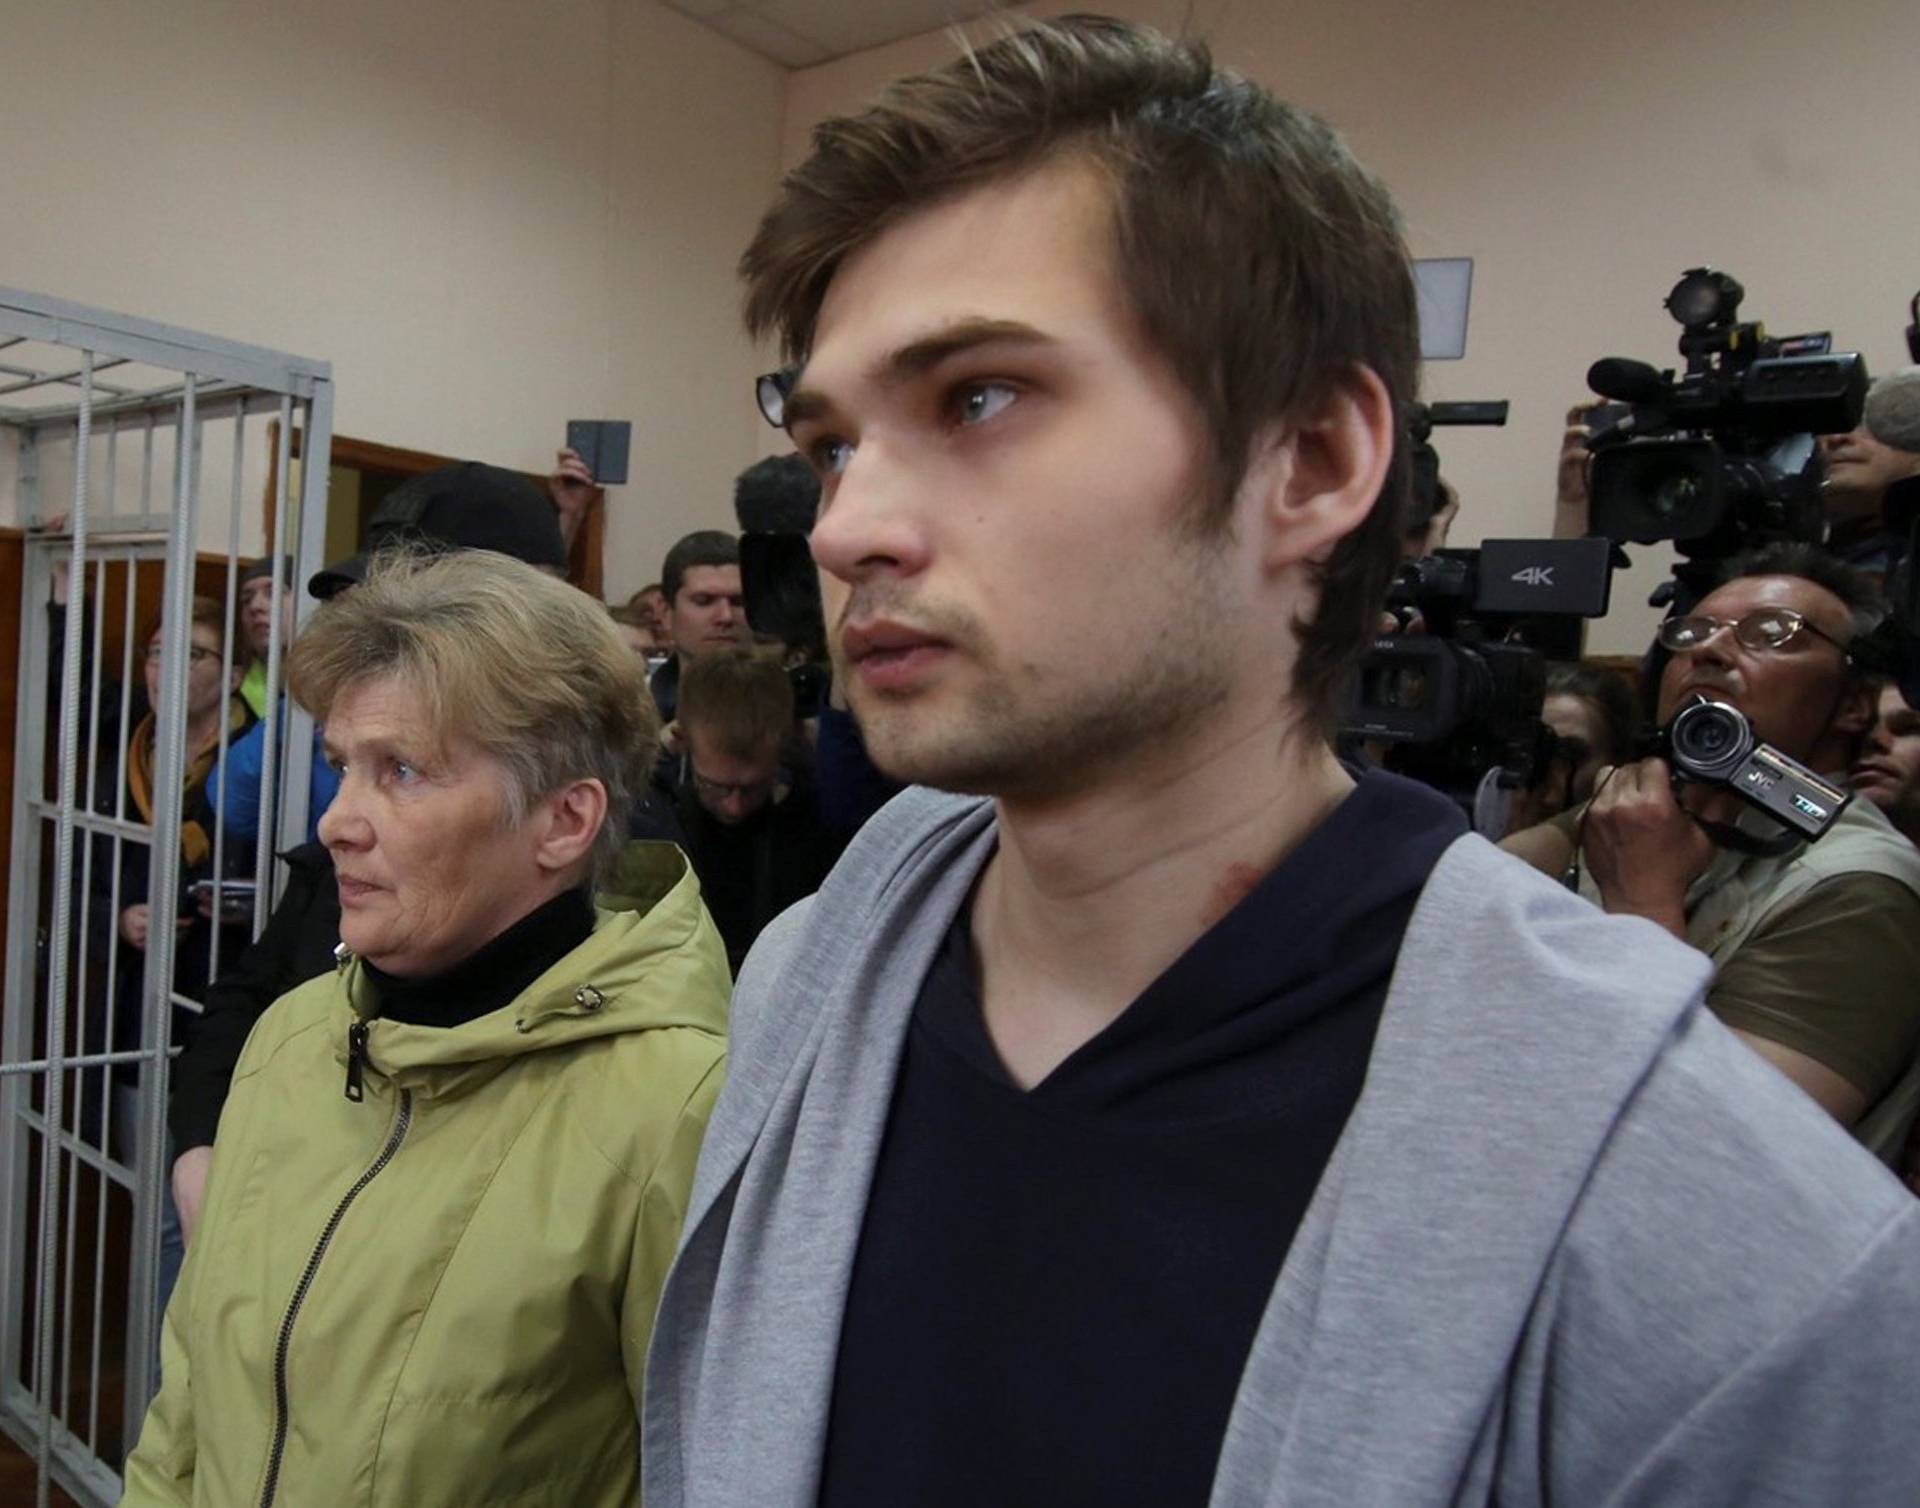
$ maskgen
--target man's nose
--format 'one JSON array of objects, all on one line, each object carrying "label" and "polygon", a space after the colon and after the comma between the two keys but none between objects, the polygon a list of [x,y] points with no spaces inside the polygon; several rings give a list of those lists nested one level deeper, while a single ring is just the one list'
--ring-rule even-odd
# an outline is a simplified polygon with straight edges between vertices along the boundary
[{"label": "man's nose", "polygon": [[1735,642],[1733,630],[1729,627],[1718,630],[1703,642],[1680,652],[1698,662],[1707,662],[1721,666],[1731,666],[1734,662],[1734,652]]},{"label": "man's nose", "polygon": [[872,441],[856,449],[834,485],[810,536],[811,551],[822,571],[851,584],[886,573],[911,575],[925,568],[931,549],[912,471],[895,464],[884,446]]}]

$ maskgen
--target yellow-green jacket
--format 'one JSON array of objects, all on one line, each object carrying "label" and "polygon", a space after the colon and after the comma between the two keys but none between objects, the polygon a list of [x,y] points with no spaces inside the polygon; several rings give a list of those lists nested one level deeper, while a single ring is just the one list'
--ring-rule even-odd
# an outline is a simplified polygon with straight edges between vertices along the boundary
[{"label": "yellow-green jacket", "polygon": [[[668,844],[633,845],[590,936],[506,1007],[449,1030],[371,1019],[371,1001],[356,960],[286,995],[264,1015],[247,1042],[220,1125],[207,1201],[164,1325],[162,1387],[127,1466],[125,1505],[481,1507],[485,1505],[629,1505],[637,1499],[637,1400],[657,1297],[675,1248],[704,1128],[722,1077],[728,976],[723,949],[684,857]],[[364,1027],[363,1099],[347,1097],[350,1030]]]}]

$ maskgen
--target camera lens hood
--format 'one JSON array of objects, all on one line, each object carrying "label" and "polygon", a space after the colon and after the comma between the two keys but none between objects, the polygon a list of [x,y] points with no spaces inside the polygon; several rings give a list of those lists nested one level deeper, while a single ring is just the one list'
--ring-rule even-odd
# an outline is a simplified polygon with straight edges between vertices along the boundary
[{"label": "camera lens hood", "polygon": [[1751,724],[1740,710],[1730,704],[1701,697],[1680,710],[1670,722],[1666,740],[1674,772],[1686,779],[1709,783],[1724,783],[1740,766],[1756,744]]}]

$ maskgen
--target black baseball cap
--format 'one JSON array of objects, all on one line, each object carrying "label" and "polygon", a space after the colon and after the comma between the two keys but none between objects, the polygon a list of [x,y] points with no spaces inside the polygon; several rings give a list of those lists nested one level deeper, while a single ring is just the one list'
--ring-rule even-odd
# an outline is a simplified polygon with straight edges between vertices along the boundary
[{"label": "black baseball cap", "polygon": [[423,473],[403,482],[380,503],[368,525],[368,550],[317,571],[307,584],[310,595],[322,600],[364,580],[370,558],[384,546],[412,544],[443,550],[476,549],[494,551],[565,574],[568,562],[555,508],[549,498],[524,475],[470,460]]}]

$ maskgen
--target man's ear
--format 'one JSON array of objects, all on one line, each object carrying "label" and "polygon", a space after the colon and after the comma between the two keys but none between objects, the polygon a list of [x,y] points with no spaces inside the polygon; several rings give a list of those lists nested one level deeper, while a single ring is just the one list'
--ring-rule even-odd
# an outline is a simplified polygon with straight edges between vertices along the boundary
[{"label": "man's ear", "polygon": [[541,803],[544,827],[535,851],[535,860],[541,869],[558,873],[575,868],[589,855],[606,817],[608,804],[605,786],[596,779],[579,779],[549,794]]},{"label": "man's ear", "polygon": [[1397,424],[1393,403],[1380,377],[1365,365],[1355,365],[1333,384],[1322,399],[1287,425],[1278,424],[1255,438],[1246,481],[1260,492],[1258,517],[1264,534],[1263,561],[1269,571],[1302,563],[1323,563],[1340,540],[1360,526],[1378,499],[1392,462]]}]

